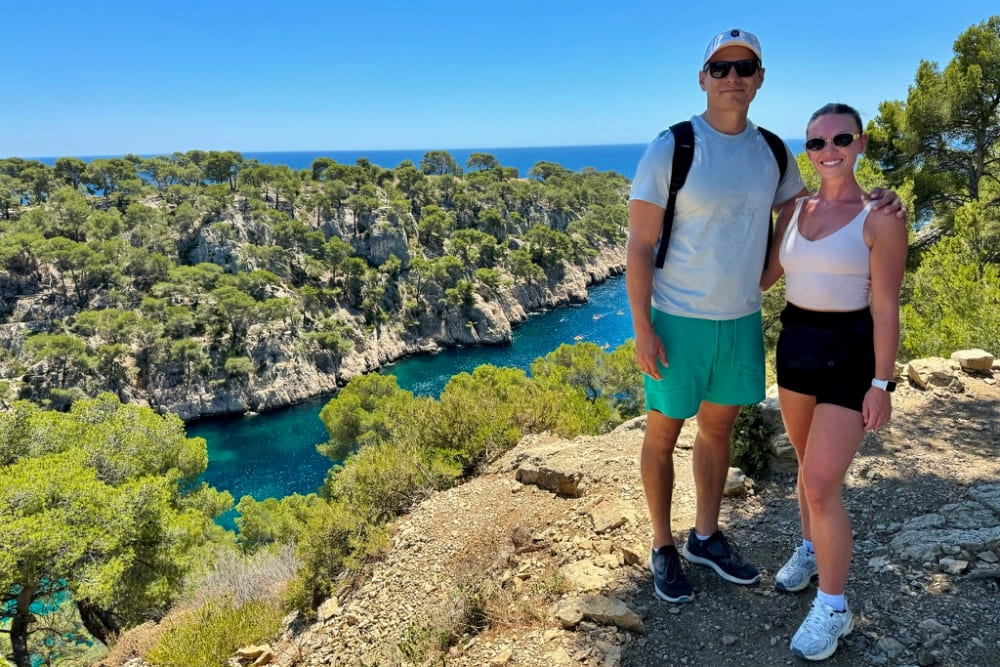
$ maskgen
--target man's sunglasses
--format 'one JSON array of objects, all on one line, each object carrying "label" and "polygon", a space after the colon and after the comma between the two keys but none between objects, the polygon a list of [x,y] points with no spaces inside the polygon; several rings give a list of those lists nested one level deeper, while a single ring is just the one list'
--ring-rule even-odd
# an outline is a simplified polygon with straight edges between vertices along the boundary
[{"label": "man's sunglasses", "polygon": [[721,79],[728,76],[731,68],[735,67],[737,75],[742,78],[749,77],[757,73],[760,68],[760,61],[756,59],[745,59],[736,61],[710,61],[704,66],[704,70],[713,78],[717,79]]},{"label": "man's sunglasses", "polygon": [[[860,133],[855,134],[849,133],[842,133],[836,135],[830,140],[834,146],[842,148],[846,147],[862,136]],[[816,137],[807,140],[803,145],[808,151],[815,152],[823,150],[827,144],[826,138]]]}]

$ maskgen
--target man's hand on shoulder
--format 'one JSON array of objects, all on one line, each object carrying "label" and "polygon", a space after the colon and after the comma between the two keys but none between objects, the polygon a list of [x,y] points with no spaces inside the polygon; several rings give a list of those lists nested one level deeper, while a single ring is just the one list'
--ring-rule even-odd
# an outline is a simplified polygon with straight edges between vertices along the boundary
[{"label": "man's hand on shoulder", "polygon": [[872,207],[872,211],[880,211],[886,214],[895,214],[896,218],[906,221],[907,211],[905,206],[894,191],[877,187],[872,189],[868,196],[877,203]]}]

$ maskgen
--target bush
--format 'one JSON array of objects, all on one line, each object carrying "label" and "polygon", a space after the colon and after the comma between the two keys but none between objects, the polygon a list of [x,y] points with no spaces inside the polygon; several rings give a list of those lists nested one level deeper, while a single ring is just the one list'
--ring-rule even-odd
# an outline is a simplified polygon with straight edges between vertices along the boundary
[{"label": "bush", "polygon": [[293,544],[284,544],[261,549],[255,553],[248,555],[241,554],[235,550],[226,550],[219,553],[209,568],[191,578],[189,586],[192,592],[187,596],[186,603],[195,608],[219,599],[229,599],[239,607],[251,601],[265,599],[280,600],[291,581],[295,578],[300,565]]},{"label": "bush", "polygon": [[735,423],[730,440],[732,465],[741,469],[745,474],[756,475],[766,470],[768,461],[768,444],[773,433],[771,428],[764,419],[762,411],[758,403],[741,407],[740,411]]},{"label": "bush", "polygon": [[226,664],[227,659],[241,647],[270,640],[280,633],[284,614],[279,605],[273,601],[257,600],[238,606],[231,598],[220,598],[209,602],[202,607],[186,615],[163,633],[145,659],[159,667],[215,667]]}]

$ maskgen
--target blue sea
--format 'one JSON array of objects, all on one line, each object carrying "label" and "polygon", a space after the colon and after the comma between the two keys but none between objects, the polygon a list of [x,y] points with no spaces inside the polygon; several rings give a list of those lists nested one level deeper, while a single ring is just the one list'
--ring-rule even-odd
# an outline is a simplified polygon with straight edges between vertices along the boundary
[{"label": "blue sea", "polygon": [[[476,151],[493,155],[503,166],[516,168],[522,177],[526,177],[530,169],[539,161],[553,162],[573,171],[578,171],[590,167],[600,171],[613,171],[632,179],[636,166],[647,144],[612,144],[608,145],[533,147],[468,148],[447,149],[459,165],[464,167],[470,155]],[[254,159],[263,164],[283,164],[297,170],[310,169],[313,162],[320,157],[327,157],[341,164],[355,164],[358,159],[364,158],[383,168],[394,168],[407,159],[419,167],[422,158],[430,149],[400,149],[396,150],[351,150],[264,152],[241,152],[246,160]],[[794,154],[804,151],[802,139],[786,140]],[[55,164],[56,157],[33,158],[49,165]],[[117,156],[104,155],[100,156],[78,156],[86,161]]]},{"label": "blue sea", "polygon": [[[645,148],[645,144],[618,144],[598,146],[566,146],[519,148],[496,148],[452,149],[448,151],[463,168],[472,153],[479,152],[493,155],[503,166],[516,168],[520,176],[525,177],[533,166],[540,161],[554,162],[575,172],[589,167],[602,171],[613,171],[631,178],[634,174],[635,168]],[[255,159],[264,164],[285,164],[295,169],[309,169],[316,158],[326,156],[342,164],[353,164],[360,158],[366,158],[372,163],[384,168],[394,168],[407,159],[418,167],[427,150],[377,150],[373,151],[264,152],[253,152],[243,153],[244,159]]]}]

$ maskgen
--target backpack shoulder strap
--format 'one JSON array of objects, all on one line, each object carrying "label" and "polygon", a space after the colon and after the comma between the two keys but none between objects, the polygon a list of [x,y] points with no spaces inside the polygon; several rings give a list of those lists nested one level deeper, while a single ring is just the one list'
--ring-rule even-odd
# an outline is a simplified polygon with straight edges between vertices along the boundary
[{"label": "backpack shoulder strap", "polygon": [[[784,177],[788,162],[788,156],[783,142],[777,135],[762,127],[758,126],[759,131],[766,141],[770,149],[773,154],[779,168],[779,186]],[[772,247],[774,231],[773,216],[768,226],[768,234],[765,252],[764,269],[768,268],[771,248]]]},{"label": "backpack shoulder strap", "polygon": [[692,123],[688,121],[682,121],[671,126],[669,131],[674,135],[674,146],[667,204],[665,210],[662,230],[655,263],[656,268],[663,268],[673,223],[674,211],[677,193],[684,185],[694,157],[694,135]]},{"label": "backpack shoulder strap", "polygon": [[762,127],[758,126],[758,130],[765,139],[774,156],[779,168],[779,183],[784,177],[787,168],[788,158],[784,143],[777,135]]}]

